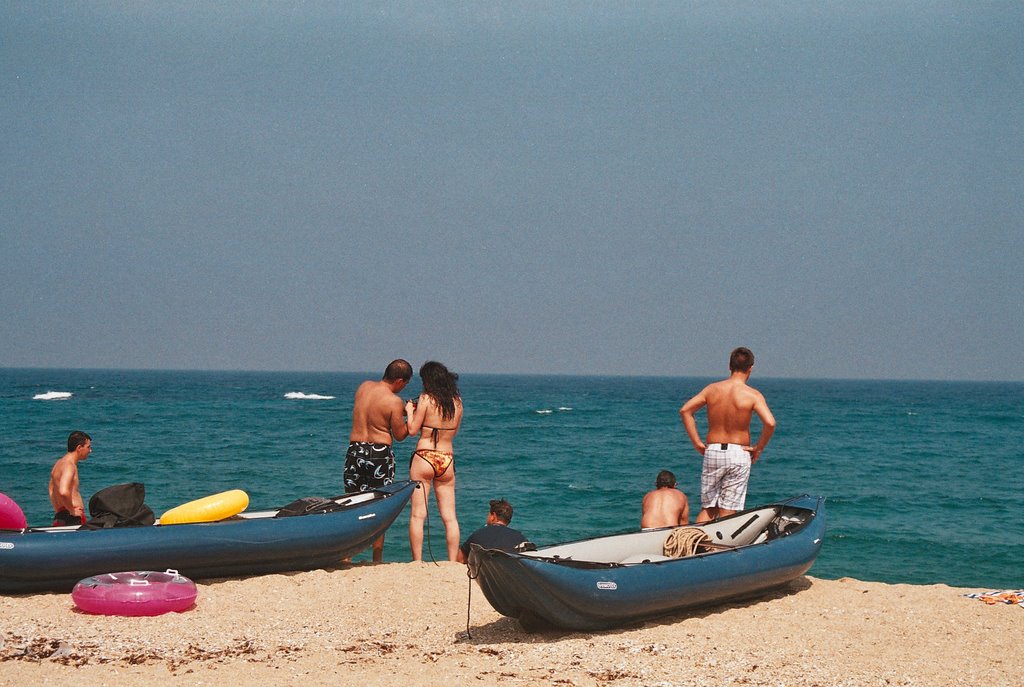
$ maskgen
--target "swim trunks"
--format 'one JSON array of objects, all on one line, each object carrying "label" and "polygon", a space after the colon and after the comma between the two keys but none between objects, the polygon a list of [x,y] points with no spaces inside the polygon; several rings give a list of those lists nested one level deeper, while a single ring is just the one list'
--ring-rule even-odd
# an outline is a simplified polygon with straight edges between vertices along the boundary
[{"label": "swim trunks", "polygon": [[425,461],[432,467],[435,479],[444,475],[453,463],[454,457],[454,453],[425,449],[417,449],[412,455],[410,459],[410,467],[417,456],[421,458]]},{"label": "swim trunks", "polygon": [[56,527],[63,526],[78,526],[86,523],[86,519],[84,515],[78,516],[72,515],[67,509],[63,509],[55,513],[52,526]]},{"label": "swim trunks", "polygon": [[346,492],[365,492],[394,483],[395,461],[392,447],[387,444],[364,442],[351,442],[348,447],[343,477]]},{"label": "swim trunks", "polygon": [[714,443],[707,446],[704,455],[703,470],[701,480],[701,502],[703,508],[718,507],[729,510],[738,511],[744,507],[751,464],[751,455],[738,444],[724,444]]}]

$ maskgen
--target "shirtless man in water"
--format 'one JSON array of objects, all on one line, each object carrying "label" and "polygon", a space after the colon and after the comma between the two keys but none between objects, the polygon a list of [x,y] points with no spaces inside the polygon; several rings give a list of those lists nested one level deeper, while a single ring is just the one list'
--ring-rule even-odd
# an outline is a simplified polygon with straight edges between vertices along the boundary
[{"label": "shirtless man in water", "polygon": [[[395,462],[392,446],[394,441],[403,441],[408,435],[405,414],[405,405],[397,394],[405,388],[412,376],[412,367],[406,360],[396,359],[389,364],[381,381],[369,380],[360,384],[355,395],[352,414],[352,424],[344,471],[345,492],[368,491],[394,482]],[[373,545],[373,562],[382,562],[384,538],[383,534]]]},{"label": "shirtless man in water", "polygon": [[[744,507],[751,465],[757,461],[775,430],[776,422],[761,393],[747,384],[754,362],[754,355],[748,348],[740,347],[731,352],[729,365],[731,374],[729,378],[709,385],[683,405],[680,411],[682,422],[693,445],[704,458],[701,486],[701,510],[695,522],[700,523],[733,514]],[[701,440],[693,414],[707,405],[708,426],[707,443]],[[757,445],[750,445],[750,421],[755,412],[763,424]]]},{"label": "shirtless man in water", "polygon": [[688,499],[682,491],[676,488],[676,479],[673,473],[667,470],[662,470],[657,474],[655,488],[645,495],[642,502],[641,528],[655,528],[684,525],[689,523],[689,508]]},{"label": "shirtless man in water", "polygon": [[67,443],[67,453],[56,462],[52,469],[48,487],[50,500],[55,512],[53,526],[80,525],[85,523],[84,504],[79,489],[78,463],[87,459],[91,451],[91,438],[85,432],[75,431],[69,435]]}]

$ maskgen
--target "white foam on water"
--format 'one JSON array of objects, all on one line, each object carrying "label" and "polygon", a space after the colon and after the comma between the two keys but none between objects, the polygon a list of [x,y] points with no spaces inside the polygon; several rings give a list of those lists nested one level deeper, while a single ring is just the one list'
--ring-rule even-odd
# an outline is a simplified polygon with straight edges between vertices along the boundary
[{"label": "white foam on water", "polygon": [[309,394],[302,392],[289,392],[283,395],[286,399],[301,400],[331,400],[335,398],[334,396],[314,394]]},{"label": "white foam on water", "polygon": [[32,400],[64,400],[73,397],[73,392],[57,391],[47,391],[47,392],[34,395]]},{"label": "white foam on water", "polygon": [[558,408],[558,410],[563,412],[575,410],[571,407],[569,407],[563,406]]},{"label": "white foam on water", "polygon": [[538,414],[550,414],[554,412],[553,410],[549,409],[539,409],[535,411]]}]

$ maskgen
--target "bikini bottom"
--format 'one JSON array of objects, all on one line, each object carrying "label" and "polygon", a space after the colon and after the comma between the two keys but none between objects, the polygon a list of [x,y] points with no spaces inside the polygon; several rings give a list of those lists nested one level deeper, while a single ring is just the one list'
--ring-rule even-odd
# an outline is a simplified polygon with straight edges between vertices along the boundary
[{"label": "bikini bottom", "polygon": [[410,461],[410,467],[412,462],[417,456],[421,458],[425,461],[432,467],[435,479],[444,475],[453,463],[455,454],[436,450],[422,449],[416,449],[412,455]]}]

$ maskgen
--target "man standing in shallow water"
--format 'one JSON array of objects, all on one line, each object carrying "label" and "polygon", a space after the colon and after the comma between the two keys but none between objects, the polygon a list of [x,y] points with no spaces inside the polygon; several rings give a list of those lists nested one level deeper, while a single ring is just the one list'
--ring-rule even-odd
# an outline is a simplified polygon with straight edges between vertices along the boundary
[{"label": "man standing in shallow water", "polygon": [[[701,485],[701,510],[696,519],[699,523],[733,514],[744,507],[751,465],[757,461],[775,430],[776,422],[761,393],[747,384],[754,362],[754,355],[748,348],[738,347],[730,355],[730,378],[709,385],[683,405],[680,411],[682,422],[693,445],[704,458]],[[701,440],[693,414],[707,405],[708,424],[707,445]],[[750,421],[755,412],[763,425],[757,445],[750,445]]]},{"label": "man standing in shallow water", "polygon": [[78,463],[87,459],[91,451],[91,437],[83,431],[72,431],[68,438],[66,455],[57,460],[51,471],[48,487],[50,500],[55,512],[53,526],[81,525],[85,523],[84,504],[79,489]]},{"label": "man standing in shallow water", "polygon": [[[395,359],[387,367],[381,381],[368,380],[360,384],[355,394],[352,415],[352,424],[344,471],[345,492],[368,491],[394,482],[395,462],[392,446],[393,441],[402,441],[409,435],[405,417],[405,405],[397,394],[406,387],[412,376],[412,366],[404,359]],[[383,558],[384,534],[373,543],[373,562],[380,562]]]}]

